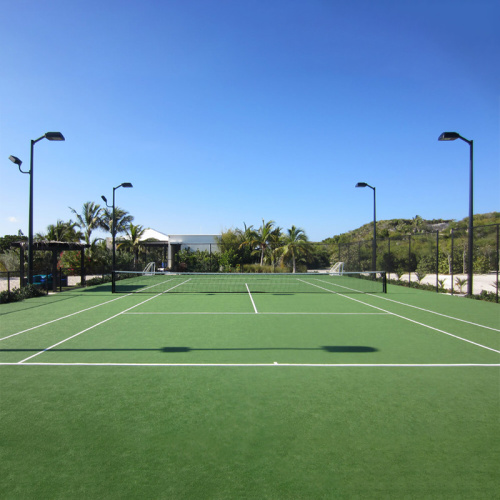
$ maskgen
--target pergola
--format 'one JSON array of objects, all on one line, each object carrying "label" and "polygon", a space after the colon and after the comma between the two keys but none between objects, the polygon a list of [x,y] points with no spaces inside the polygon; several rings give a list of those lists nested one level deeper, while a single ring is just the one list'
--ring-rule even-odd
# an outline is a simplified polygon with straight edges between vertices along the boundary
[{"label": "pergola", "polygon": [[[81,278],[82,286],[85,282],[85,267],[84,265],[85,249],[91,245],[73,242],[46,241],[33,241],[33,251],[52,251],[52,275],[56,277],[57,271],[57,256],[62,251],[81,251],[81,263],[80,267],[81,273]],[[20,266],[21,286],[24,286],[24,255],[28,245],[28,241],[20,241],[18,242],[11,243],[10,247],[19,248],[20,250]],[[56,290],[56,281],[53,279],[53,289]]]}]

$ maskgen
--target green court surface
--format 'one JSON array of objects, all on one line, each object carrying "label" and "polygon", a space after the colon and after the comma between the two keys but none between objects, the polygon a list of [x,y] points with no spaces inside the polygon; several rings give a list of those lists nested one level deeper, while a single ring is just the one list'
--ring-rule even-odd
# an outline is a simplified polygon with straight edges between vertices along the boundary
[{"label": "green court surface", "polygon": [[133,293],[111,294],[109,286],[92,287],[0,306],[0,495],[1,499],[34,498],[304,499],[349,498],[400,498],[499,499],[500,433],[500,309],[498,305],[389,285],[387,293],[236,293]]}]

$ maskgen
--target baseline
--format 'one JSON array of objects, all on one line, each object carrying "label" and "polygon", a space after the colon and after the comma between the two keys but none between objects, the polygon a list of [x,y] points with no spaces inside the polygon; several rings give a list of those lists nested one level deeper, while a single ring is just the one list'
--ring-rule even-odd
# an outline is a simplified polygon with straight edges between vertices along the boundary
[{"label": "baseline", "polygon": [[305,367],[348,368],[419,368],[437,368],[460,367],[475,367],[500,368],[500,363],[490,363],[486,364],[482,363],[431,363],[427,364],[423,363],[410,363],[406,364],[388,363],[383,364],[363,363],[350,364],[300,363],[239,363],[102,363],[98,362],[94,363],[84,362],[71,363],[57,362],[34,362],[30,363],[14,362],[1,362],[0,366],[4,365],[15,366],[91,366],[130,367],[139,366],[162,367]]},{"label": "baseline", "polygon": [[169,312],[129,312],[123,313],[129,315],[253,315],[257,313],[260,315],[356,315],[388,315],[388,313],[382,312],[257,312],[259,311],[251,312],[186,312],[178,311],[180,312],[171,311]]}]

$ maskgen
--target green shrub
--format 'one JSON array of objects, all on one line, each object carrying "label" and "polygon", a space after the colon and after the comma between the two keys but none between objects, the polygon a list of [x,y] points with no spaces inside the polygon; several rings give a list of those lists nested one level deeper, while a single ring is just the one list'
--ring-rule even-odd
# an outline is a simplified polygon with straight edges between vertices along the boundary
[{"label": "green shrub", "polygon": [[10,291],[4,291],[0,292],[0,303],[5,303],[21,301],[27,299],[35,297],[39,297],[45,295],[45,292],[39,287],[35,286],[31,284],[29,284],[21,288],[15,288]]}]

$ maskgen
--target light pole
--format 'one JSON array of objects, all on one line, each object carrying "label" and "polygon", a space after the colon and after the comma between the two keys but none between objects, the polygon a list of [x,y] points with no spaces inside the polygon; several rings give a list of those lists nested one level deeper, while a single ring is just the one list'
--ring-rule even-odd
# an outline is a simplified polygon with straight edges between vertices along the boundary
[{"label": "light pole", "polygon": [[[115,251],[115,242],[116,232],[115,209],[115,190],[121,187],[127,188],[131,188],[134,186],[130,183],[126,182],[127,183],[123,183],[116,187],[113,187],[112,215],[112,264],[113,286],[114,289],[114,283],[115,261],[116,254]],[[107,203],[106,197],[102,196],[101,198]]]},{"label": "light pole", "polygon": [[439,136],[438,141],[453,141],[457,139],[460,139],[469,144],[470,150],[469,188],[469,207],[468,230],[468,257],[467,264],[468,270],[467,291],[467,295],[472,296],[473,292],[473,140],[468,140],[455,132],[444,132]]},{"label": "light pole", "polygon": [[376,250],[377,246],[376,239],[376,188],[364,182],[358,182],[355,187],[360,188],[368,187],[373,190],[374,198],[374,214],[373,231],[372,254],[372,270],[376,272]]},{"label": "light pole", "polygon": [[65,139],[63,135],[59,132],[47,132],[42,136],[35,140],[31,140],[30,165],[30,170],[27,172],[22,171],[20,167],[22,162],[17,157],[10,156],[9,159],[18,165],[19,169],[22,173],[26,173],[30,175],[30,186],[29,209],[29,224],[28,247],[28,283],[33,284],[33,168],[34,146],[35,144],[44,138],[51,141],[64,141]]}]

